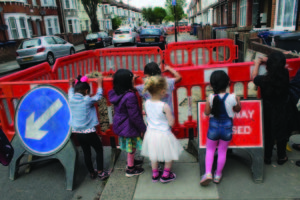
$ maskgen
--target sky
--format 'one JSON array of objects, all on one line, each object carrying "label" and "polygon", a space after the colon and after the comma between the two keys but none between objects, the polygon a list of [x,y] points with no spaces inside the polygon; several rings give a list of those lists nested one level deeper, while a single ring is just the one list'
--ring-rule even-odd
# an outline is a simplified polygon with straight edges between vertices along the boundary
[{"label": "sky", "polygon": [[[161,7],[165,7],[165,4],[166,0],[129,0],[129,4],[132,6],[139,8],[148,7],[154,7],[158,6]],[[186,0],[187,4],[188,6],[191,0]],[[128,0],[123,0],[123,2],[127,4],[128,2]]]}]

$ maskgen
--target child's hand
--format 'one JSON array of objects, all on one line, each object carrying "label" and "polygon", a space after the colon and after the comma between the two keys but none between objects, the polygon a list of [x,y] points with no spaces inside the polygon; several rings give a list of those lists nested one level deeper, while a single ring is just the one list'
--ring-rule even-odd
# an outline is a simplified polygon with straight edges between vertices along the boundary
[{"label": "child's hand", "polygon": [[102,87],[103,77],[102,76],[97,79],[98,85],[98,87]]},{"label": "child's hand", "polygon": [[240,103],[240,97],[238,96],[236,96],[236,100],[239,105]]},{"label": "child's hand", "polygon": [[164,72],[169,71],[173,70],[172,69],[170,66],[166,65],[164,69],[165,69]]}]

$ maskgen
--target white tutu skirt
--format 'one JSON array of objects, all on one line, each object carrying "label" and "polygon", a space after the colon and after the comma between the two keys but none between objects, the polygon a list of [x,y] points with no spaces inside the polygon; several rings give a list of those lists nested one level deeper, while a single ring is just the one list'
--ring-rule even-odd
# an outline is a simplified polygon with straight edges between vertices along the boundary
[{"label": "white tutu skirt", "polygon": [[181,153],[183,149],[180,143],[173,134],[172,132],[163,132],[158,130],[152,129],[147,129],[146,133],[144,137],[141,154],[144,156],[149,157],[150,160],[154,162],[156,161],[165,162],[169,162],[173,160],[178,160]]}]

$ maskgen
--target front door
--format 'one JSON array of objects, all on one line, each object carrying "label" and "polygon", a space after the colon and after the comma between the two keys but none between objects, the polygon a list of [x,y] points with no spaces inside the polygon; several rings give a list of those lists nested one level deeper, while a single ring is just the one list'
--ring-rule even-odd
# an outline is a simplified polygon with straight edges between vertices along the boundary
[{"label": "front door", "polygon": [[40,20],[38,20],[36,21],[37,31],[37,35],[40,36],[41,36],[41,31]]}]

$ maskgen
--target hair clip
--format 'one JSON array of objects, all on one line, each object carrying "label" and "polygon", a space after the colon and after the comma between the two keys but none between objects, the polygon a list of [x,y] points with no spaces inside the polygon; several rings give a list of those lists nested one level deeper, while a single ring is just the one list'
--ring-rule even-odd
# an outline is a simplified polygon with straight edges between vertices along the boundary
[{"label": "hair clip", "polygon": [[[83,76],[80,78],[80,82],[88,82],[88,77],[87,76]],[[76,78],[75,82],[75,86],[78,82],[78,81]]]}]

